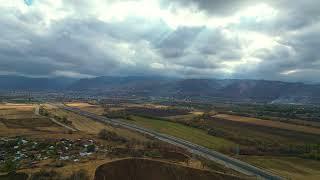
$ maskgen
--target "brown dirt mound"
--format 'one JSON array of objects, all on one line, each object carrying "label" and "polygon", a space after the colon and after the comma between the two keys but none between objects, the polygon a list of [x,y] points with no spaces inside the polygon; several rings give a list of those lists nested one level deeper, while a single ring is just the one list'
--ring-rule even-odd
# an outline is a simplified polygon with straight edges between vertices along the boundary
[{"label": "brown dirt mound", "polygon": [[242,179],[237,177],[220,173],[196,169],[170,163],[145,159],[130,158],[128,159],[120,160],[105,164],[98,167],[95,173],[95,180],[149,180],[210,180],[225,180]]}]

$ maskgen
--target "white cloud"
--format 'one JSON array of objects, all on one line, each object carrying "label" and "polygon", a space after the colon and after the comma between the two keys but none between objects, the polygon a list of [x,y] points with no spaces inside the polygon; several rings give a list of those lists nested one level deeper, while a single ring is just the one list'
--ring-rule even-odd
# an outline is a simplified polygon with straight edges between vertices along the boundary
[{"label": "white cloud", "polygon": [[159,63],[151,63],[150,66],[151,68],[158,69],[164,69],[165,67],[163,64]]},{"label": "white cloud", "polygon": [[52,73],[54,74],[52,75],[56,76],[60,76],[74,78],[89,78],[96,77],[91,75],[86,74],[82,74],[78,72],[68,71],[62,71],[58,70]]},{"label": "white cloud", "polygon": [[296,3],[285,3],[273,0],[254,2],[249,0],[237,1],[206,1],[184,0],[185,5],[177,0],[172,1],[158,0],[90,0],[33,0],[32,5],[26,5],[23,0],[0,0],[0,72],[14,72],[18,74],[34,76],[52,76],[85,77],[105,75],[157,74],[161,75],[164,70],[169,75],[182,76],[203,76],[235,77],[276,79],[301,74],[307,71],[296,71],[302,69],[308,69],[309,76],[320,68],[320,57],[318,53],[320,29],[319,23],[320,17],[316,7],[317,1],[312,1]]}]

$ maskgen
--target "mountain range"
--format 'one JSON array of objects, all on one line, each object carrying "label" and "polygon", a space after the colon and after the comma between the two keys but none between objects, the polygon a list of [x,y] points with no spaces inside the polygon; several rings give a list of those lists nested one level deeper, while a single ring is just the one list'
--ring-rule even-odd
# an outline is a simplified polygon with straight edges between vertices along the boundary
[{"label": "mountain range", "polygon": [[135,76],[127,77],[101,77],[81,79],[65,78],[34,78],[19,76],[0,76],[0,91],[11,91],[15,90],[28,91],[65,91],[92,92],[96,92],[100,94],[113,94],[145,96],[162,97],[167,97],[209,100],[214,99],[224,99],[232,101],[247,101],[256,102],[279,103],[320,103],[320,85],[316,84],[294,83],[277,81],[255,80],[223,79],[183,79],[175,78],[153,77],[139,77]]}]

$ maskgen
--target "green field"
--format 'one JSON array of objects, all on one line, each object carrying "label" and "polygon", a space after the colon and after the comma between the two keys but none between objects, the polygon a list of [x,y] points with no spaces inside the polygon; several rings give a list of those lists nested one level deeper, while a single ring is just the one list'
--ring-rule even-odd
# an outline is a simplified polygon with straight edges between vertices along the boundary
[{"label": "green field", "polygon": [[275,157],[269,156],[242,156],[239,158],[250,163],[257,166],[270,171],[275,172],[280,175],[289,179],[294,179],[301,180],[305,179],[312,180],[320,179],[320,165],[319,161],[304,159],[293,157],[279,157],[273,156]]},{"label": "green field", "polygon": [[141,117],[136,116],[132,116],[131,119],[133,120],[127,120],[127,122],[131,123],[147,128],[155,130],[155,131],[181,138],[194,143],[197,144],[204,146],[208,148],[222,151],[228,149],[235,147],[236,147],[236,144],[230,141],[226,140],[222,138],[216,137],[209,135],[206,131],[190,127],[177,123],[167,121],[152,119]]},{"label": "green field", "polygon": [[[173,122],[142,117],[134,116],[130,116],[132,120],[127,120],[125,121],[134,124],[160,132],[166,134],[181,138],[189,141],[215,150],[222,151],[228,149],[233,148],[237,145],[235,143],[229,140],[214,136],[208,135],[206,131],[181,124]],[[242,160],[249,163],[273,172],[287,178],[292,179],[320,179],[320,165],[319,161],[312,160],[308,159],[304,159],[296,157],[276,156],[237,156]]]}]

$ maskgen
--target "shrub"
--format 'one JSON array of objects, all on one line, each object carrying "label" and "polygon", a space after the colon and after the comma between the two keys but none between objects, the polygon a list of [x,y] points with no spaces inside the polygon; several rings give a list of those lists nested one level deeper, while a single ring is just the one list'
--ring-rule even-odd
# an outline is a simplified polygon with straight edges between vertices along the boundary
[{"label": "shrub", "polygon": [[160,152],[156,150],[152,150],[154,151],[146,151],[144,154],[145,156],[153,158],[161,158],[161,156],[162,156]]},{"label": "shrub", "polygon": [[72,125],[72,121],[68,120],[67,117],[65,117],[65,116],[61,118],[61,122],[67,125]]},{"label": "shrub", "polygon": [[18,162],[17,162],[12,159],[7,159],[4,164],[0,167],[0,171],[2,172],[6,172],[11,173],[15,172],[19,165],[18,166]]},{"label": "shrub", "polygon": [[90,144],[92,145],[88,145],[87,148],[86,148],[88,153],[93,152],[94,152],[96,148],[94,144]]},{"label": "shrub", "polygon": [[306,153],[301,155],[302,158],[316,160],[320,160],[320,153],[315,151],[311,151],[313,152]]},{"label": "shrub", "polygon": [[49,116],[49,113],[42,105],[39,110],[39,114],[45,116]]},{"label": "shrub", "polygon": [[105,129],[103,129],[98,133],[98,137],[101,139],[111,141],[121,142],[123,143],[127,142],[127,139],[124,138],[118,135],[114,132],[110,132]]},{"label": "shrub", "polygon": [[24,173],[18,173],[12,172],[10,173],[9,173],[5,175],[0,175],[0,179],[3,180],[26,180],[28,179],[28,175]]}]

